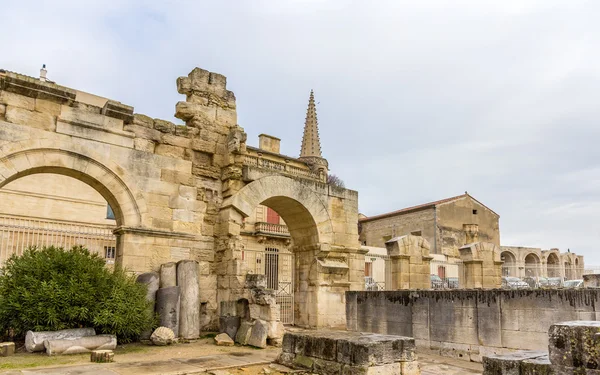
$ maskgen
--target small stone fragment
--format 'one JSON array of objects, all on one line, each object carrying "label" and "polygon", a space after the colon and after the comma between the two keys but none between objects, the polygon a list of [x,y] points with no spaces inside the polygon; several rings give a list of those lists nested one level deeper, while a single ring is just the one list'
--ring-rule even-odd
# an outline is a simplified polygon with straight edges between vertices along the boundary
[{"label": "small stone fragment", "polygon": [[4,342],[0,343],[0,357],[6,357],[14,355],[15,351],[15,346],[14,342]]},{"label": "small stone fragment", "polygon": [[221,346],[233,346],[234,342],[231,338],[227,333],[222,333],[214,337],[216,345]]},{"label": "small stone fragment", "polygon": [[171,329],[166,327],[158,327],[151,335],[150,339],[154,345],[160,346],[164,346],[169,345],[175,342],[175,335]]},{"label": "small stone fragment", "polygon": [[90,357],[91,362],[102,363],[106,363],[113,362],[114,358],[114,352],[111,350],[93,350]]}]

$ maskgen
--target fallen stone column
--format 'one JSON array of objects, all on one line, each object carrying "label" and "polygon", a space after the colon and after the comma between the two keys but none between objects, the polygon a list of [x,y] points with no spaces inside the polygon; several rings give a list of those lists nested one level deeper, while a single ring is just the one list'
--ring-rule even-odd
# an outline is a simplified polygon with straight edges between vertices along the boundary
[{"label": "fallen stone column", "polygon": [[177,278],[176,273],[177,267],[176,263],[172,262],[166,263],[161,265],[160,270],[160,288],[165,288],[177,286]]},{"label": "fallen stone column", "polygon": [[200,305],[199,286],[199,271],[198,262],[191,260],[184,260],[177,263],[177,284],[180,290],[179,332],[179,336],[185,339],[194,339],[199,338],[200,332],[200,322],[199,309]]},{"label": "fallen stone column", "polygon": [[[147,315],[148,313],[151,317],[154,313],[155,309],[156,297],[156,293],[159,288],[159,284],[160,278],[158,273],[154,272],[150,272],[141,274],[137,277],[136,282],[146,285],[147,291],[146,300],[152,303],[148,308]],[[145,331],[140,334],[140,339],[144,340],[148,340],[153,331],[150,329]]]},{"label": "fallen stone column", "polygon": [[166,327],[172,330],[176,337],[178,336],[179,328],[180,300],[180,291],[179,287],[175,286],[174,287],[162,288],[157,291],[156,298],[156,311],[159,315],[160,326]]},{"label": "fallen stone column", "polygon": [[88,353],[94,350],[115,350],[117,343],[117,339],[115,335],[98,335],[94,336],[90,336],[73,339],[45,340],[44,345],[46,349],[46,353],[51,356],[53,355],[66,354]]},{"label": "fallen stone column", "polygon": [[35,352],[44,351],[44,341],[49,340],[74,339],[82,337],[92,336],[96,335],[94,328],[76,328],[74,329],[70,329],[55,331],[43,331],[37,332],[31,331],[27,331],[25,339],[25,347],[28,352]]}]

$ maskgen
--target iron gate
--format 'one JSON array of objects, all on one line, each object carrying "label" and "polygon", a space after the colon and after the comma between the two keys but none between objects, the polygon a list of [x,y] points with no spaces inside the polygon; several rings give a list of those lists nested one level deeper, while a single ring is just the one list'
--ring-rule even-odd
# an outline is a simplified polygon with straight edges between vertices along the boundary
[{"label": "iron gate", "polygon": [[280,306],[281,318],[282,324],[294,324],[294,254],[287,250],[281,250],[271,247],[269,247],[264,250],[249,250],[247,249],[242,252],[242,259],[248,273],[259,274],[265,274],[268,288],[276,291],[276,303]]},{"label": "iron gate", "polygon": [[12,254],[22,255],[23,251],[29,247],[36,246],[36,247],[55,246],[67,249],[77,245],[82,245],[92,252],[98,253],[101,257],[105,257],[108,263],[114,263],[116,243],[116,237],[112,232],[113,228],[105,225],[91,225],[21,217],[0,215],[0,267]]}]

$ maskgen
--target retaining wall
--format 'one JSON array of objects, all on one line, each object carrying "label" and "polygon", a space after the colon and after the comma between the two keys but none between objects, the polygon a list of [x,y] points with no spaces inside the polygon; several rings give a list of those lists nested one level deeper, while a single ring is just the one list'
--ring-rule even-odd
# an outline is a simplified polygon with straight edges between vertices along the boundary
[{"label": "retaining wall", "polygon": [[553,323],[576,320],[600,320],[600,289],[582,289],[576,290],[556,289],[552,290],[466,290],[444,291],[388,291],[374,292],[356,291],[346,292],[346,313],[348,330],[414,337],[418,348],[435,350],[442,355],[480,362],[483,355],[504,353],[514,350],[548,350],[548,330]]}]

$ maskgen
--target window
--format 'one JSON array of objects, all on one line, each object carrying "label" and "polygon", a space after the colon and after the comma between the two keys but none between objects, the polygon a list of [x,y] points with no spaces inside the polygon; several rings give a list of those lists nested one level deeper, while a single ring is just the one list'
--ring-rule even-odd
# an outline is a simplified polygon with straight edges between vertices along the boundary
[{"label": "window", "polygon": [[445,279],[446,277],[446,270],[445,266],[438,266],[438,275],[441,279]]},{"label": "window", "polygon": [[473,209],[472,212],[475,216],[478,212],[477,211],[477,210],[478,209]]},{"label": "window", "polygon": [[371,277],[372,275],[372,263],[368,262],[366,262],[365,265],[365,277]]},{"label": "window", "polygon": [[268,223],[275,224],[279,224],[280,222],[280,218],[279,214],[272,209],[268,207],[267,208],[267,218],[266,222]]},{"label": "window", "polygon": [[275,248],[265,248],[265,273],[267,281],[267,289],[278,290],[279,288],[279,249]]},{"label": "window", "polygon": [[107,205],[107,210],[106,219],[115,220],[115,215],[113,210],[111,206],[109,205]]},{"label": "window", "polygon": [[116,248],[113,246],[106,246],[104,247],[105,253],[105,258],[108,259],[114,259],[115,257]]}]

